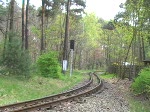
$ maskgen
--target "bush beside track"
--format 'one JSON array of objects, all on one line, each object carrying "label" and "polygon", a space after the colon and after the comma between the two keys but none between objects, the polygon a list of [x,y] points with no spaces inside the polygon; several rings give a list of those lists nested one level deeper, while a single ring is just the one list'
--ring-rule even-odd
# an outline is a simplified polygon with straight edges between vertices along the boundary
[{"label": "bush beside track", "polygon": [[138,76],[133,83],[131,87],[134,93],[138,94],[142,94],[145,93],[150,99],[150,68],[145,68],[143,69],[142,69]]}]

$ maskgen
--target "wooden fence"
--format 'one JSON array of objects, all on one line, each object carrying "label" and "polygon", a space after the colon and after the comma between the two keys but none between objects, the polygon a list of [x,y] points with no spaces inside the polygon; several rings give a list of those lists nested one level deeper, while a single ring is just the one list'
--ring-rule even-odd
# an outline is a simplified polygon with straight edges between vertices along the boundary
[{"label": "wooden fence", "polygon": [[132,65],[126,65],[128,66],[124,65],[112,65],[108,67],[108,72],[114,74],[116,74],[123,79],[124,78],[129,78],[131,80],[138,76],[138,74],[140,71],[144,66]]}]

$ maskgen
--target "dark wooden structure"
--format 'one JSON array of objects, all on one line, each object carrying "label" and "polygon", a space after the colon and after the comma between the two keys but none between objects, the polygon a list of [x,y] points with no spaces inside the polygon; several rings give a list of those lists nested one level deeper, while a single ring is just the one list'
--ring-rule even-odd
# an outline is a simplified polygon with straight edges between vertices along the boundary
[{"label": "dark wooden structure", "polygon": [[143,60],[145,66],[146,66],[150,65],[150,60]]},{"label": "dark wooden structure", "polygon": [[143,67],[144,69],[144,66],[132,65],[126,65],[128,66],[120,65],[112,65],[110,66],[109,67],[109,71],[107,72],[111,73],[116,74],[121,78],[123,79],[124,78],[129,78],[129,80],[131,80],[138,76],[138,74]]}]

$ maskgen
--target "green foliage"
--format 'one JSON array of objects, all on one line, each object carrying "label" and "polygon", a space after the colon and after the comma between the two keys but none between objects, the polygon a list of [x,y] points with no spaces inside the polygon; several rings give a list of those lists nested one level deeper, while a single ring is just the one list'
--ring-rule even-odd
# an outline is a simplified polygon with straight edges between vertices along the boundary
[{"label": "green foliage", "polygon": [[[44,7],[44,5],[48,6],[48,9],[45,9],[45,13],[44,11],[46,17],[54,17],[62,11],[60,10],[63,5],[64,8],[65,4],[67,7],[67,1],[65,0],[52,0],[50,1],[46,0],[42,0],[42,4]],[[72,3],[70,4],[77,7],[71,9],[71,13],[73,13],[75,10],[76,8],[76,13],[78,13],[78,15],[82,13],[83,12],[85,7],[86,7],[85,2],[82,0],[74,0],[70,1]],[[37,15],[41,16],[42,14],[42,10],[39,10],[39,14]]]},{"label": "green foliage", "polygon": [[74,86],[80,82],[84,80],[83,79],[85,80],[85,75],[80,74],[82,73],[74,74],[74,72],[71,78],[69,75],[62,75],[62,78],[64,79],[58,79],[46,78],[36,75],[37,74],[31,76],[31,78],[27,80],[27,79],[22,78],[22,80],[18,80],[16,77],[12,76],[1,76],[0,74],[0,106],[12,103],[20,102],[24,101],[31,100],[43,97],[48,96],[52,94],[61,93],[59,92],[65,91]]},{"label": "green foliage", "polygon": [[39,30],[36,26],[32,26],[31,29],[32,32],[38,37],[40,37],[41,34],[40,29]]},{"label": "green foliage", "polygon": [[149,103],[150,105],[150,102],[148,101],[142,101],[142,102],[138,100],[133,98],[134,97],[130,97],[129,102],[130,112],[149,112],[150,108]]},{"label": "green foliage", "polygon": [[18,35],[15,33],[10,33],[9,35],[12,39],[11,43],[9,40],[6,44],[5,47],[3,54],[2,63],[2,65],[4,69],[2,70],[4,74],[8,73],[6,74],[21,75],[25,75],[25,76],[29,75],[30,61],[30,57],[28,51],[22,50],[21,45],[22,45],[20,40],[18,39]]},{"label": "green foliage", "polygon": [[109,79],[116,78],[116,75],[114,74],[102,74],[99,76],[103,79]]},{"label": "green foliage", "polygon": [[38,66],[38,68],[42,76],[47,77],[55,78],[59,78],[61,73],[61,67],[59,63],[57,58],[57,54],[54,52],[50,52],[52,53],[46,53],[40,56],[37,62]]},{"label": "green foliage", "polygon": [[[97,40],[101,37],[100,36],[102,33],[101,25],[98,21],[98,19],[94,13],[92,13],[87,15],[83,18],[84,26],[84,32],[85,34],[83,35],[86,35],[87,43],[87,45],[90,45],[92,47],[96,47],[100,44],[97,44]],[[86,44],[85,45],[86,47]]]},{"label": "green foliage", "polygon": [[142,70],[139,75],[135,80],[135,82],[133,82],[133,84],[131,86],[134,92],[138,94],[146,93],[147,94],[150,96],[150,68],[146,68]]}]

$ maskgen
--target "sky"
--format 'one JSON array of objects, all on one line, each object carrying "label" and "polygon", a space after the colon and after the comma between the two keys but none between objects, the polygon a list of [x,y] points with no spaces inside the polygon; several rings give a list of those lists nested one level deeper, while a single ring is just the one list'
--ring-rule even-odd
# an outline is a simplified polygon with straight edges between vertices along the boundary
[{"label": "sky", "polygon": [[[97,17],[98,16],[99,18],[103,18],[104,20],[108,20],[113,19],[116,14],[120,11],[122,10],[119,6],[120,4],[125,2],[127,0],[85,0],[86,2],[86,12],[89,13],[95,13]],[[30,4],[37,6],[41,6],[41,0],[30,0]],[[19,3],[20,7],[21,5],[22,0],[15,0]]]},{"label": "sky", "polygon": [[126,0],[86,0],[87,4],[86,11],[90,13],[93,12],[99,17],[105,19],[103,20],[108,20],[113,19],[116,14],[120,11],[124,9],[122,9],[118,6],[122,3],[125,3]]}]

